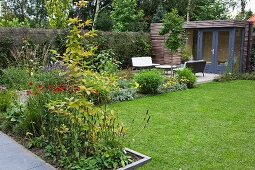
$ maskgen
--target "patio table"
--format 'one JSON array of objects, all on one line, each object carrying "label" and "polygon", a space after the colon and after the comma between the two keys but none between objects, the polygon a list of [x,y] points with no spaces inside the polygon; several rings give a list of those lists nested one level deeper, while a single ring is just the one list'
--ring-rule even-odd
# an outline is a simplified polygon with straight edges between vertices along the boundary
[{"label": "patio table", "polygon": [[163,69],[165,74],[168,75],[169,71],[171,72],[174,71],[175,68],[176,70],[177,66],[175,65],[170,66],[172,65],[158,65],[160,66],[155,66],[155,68],[162,69]]}]

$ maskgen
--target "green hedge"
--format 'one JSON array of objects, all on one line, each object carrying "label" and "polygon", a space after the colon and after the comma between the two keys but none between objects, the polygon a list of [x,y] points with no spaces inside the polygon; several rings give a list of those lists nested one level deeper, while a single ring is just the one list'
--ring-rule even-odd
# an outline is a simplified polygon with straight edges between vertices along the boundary
[{"label": "green hedge", "polygon": [[115,54],[117,60],[121,62],[123,68],[127,68],[127,67],[131,66],[131,58],[133,57],[146,56],[150,56],[151,54],[151,47],[150,36],[148,33],[134,32],[118,32],[120,33],[114,32],[99,32],[98,35],[99,35],[96,41],[98,42],[99,48],[101,50],[112,49]]},{"label": "green hedge", "polygon": [[[115,55],[115,59],[121,62],[122,69],[131,66],[131,57],[138,56],[151,56],[151,47],[150,36],[148,33],[138,32],[98,32],[98,37],[93,38],[93,42],[97,45],[99,50],[105,50],[112,49]],[[22,42],[22,38],[25,31],[26,35],[26,39],[30,42],[36,44],[40,43],[45,43],[49,38],[48,42],[53,40],[52,48],[57,49],[61,54],[64,51],[67,32],[58,30],[39,30],[33,29],[32,31],[26,30],[25,28],[20,31],[20,29],[12,29],[13,33],[11,39],[8,37],[10,30],[2,30],[2,32],[7,31],[6,38],[4,36],[4,32],[1,36],[0,47],[0,68],[4,68],[7,67],[7,62],[6,58],[10,59],[14,57],[11,56],[11,49],[17,44],[21,46]],[[57,33],[52,37],[41,36],[40,31],[44,35],[52,35],[52,33]],[[11,41],[15,36],[16,38]],[[38,36],[34,35],[38,33]]]},{"label": "green hedge", "polygon": [[2,68],[6,68],[9,62],[11,62],[13,57],[11,55],[11,49],[13,45],[13,40],[11,38],[5,37],[7,38],[1,38],[0,41],[0,69]]}]

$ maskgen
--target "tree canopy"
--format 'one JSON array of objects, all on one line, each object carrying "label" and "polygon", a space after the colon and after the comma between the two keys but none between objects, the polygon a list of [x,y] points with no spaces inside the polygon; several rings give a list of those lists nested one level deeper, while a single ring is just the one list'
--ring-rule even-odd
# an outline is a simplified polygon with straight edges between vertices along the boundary
[{"label": "tree canopy", "polygon": [[[152,22],[161,22],[163,18],[164,14],[176,9],[179,15],[192,21],[199,20],[209,20],[230,19],[230,10],[235,8],[239,12],[236,19],[244,20],[252,13],[244,10],[249,0],[90,0],[86,8],[78,12],[72,4],[73,4],[79,0],[62,0],[64,1],[56,0],[4,0],[5,4],[2,18],[6,21],[15,19],[21,22],[29,22],[30,27],[52,27],[52,20],[58,21],[60,26],[56,26],[57,28],[61,28],[61,22],[66,23],[62,19],[69,15],[70,16],[79,16],[82,20],[91,19],[95,23],[94,27],[109,31],[113,28],[125,31],[137,31],[142,30]],[[128,28],[131,24],[141,28],[136,29],[135,27]],[[67,4],[70,9],[65,9]],[[47,3],[48,1],[48,10],[46,10]],[[64,2],[66,6],[62,6]],[[50,11],[49,8],[53,8]]]}]

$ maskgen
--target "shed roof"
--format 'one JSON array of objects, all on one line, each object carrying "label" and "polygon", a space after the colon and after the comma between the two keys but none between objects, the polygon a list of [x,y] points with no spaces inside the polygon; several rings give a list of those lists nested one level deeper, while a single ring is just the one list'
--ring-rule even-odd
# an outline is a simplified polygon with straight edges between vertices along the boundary
[{"label": "shed roof", "polygon": [[184,28],[186,29],[203,28],[244,28],[246,26],[247,22],[247,21],[228,20],[207,20],[205,21],[190,21],[185,23]]}]

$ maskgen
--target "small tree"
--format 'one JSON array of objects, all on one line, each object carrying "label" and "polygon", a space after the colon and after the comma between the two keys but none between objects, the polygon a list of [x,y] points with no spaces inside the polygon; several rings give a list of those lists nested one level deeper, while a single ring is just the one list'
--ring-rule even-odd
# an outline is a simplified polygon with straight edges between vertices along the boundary
[{"label": "small tree", "polygon": [[163,35],[169,34],[167,39],[165,45],[170,51],[171,61],[171,66],[173,60],[172,56],[174,52],[178,52],[176,51],[181,47],[183,40],[183,36],[184,30],[183,28],[184,20],[180,15],[179,17],[178,13],[176,9],[173,9],[171,12],[166,14],[163,19],[163,27],[160,32],[160,33],[158,34]]},{"label": "small tree", "polygon": [[59,29],[61,28],[65,28],[67,24],[67,20],[69,15],[69,11],[71,4],[71,0],[45,0],[46,8],[49,19],[49,24],[51,28],[55,28]]},{"label": "small tree", "polygon": [[113,29],[116,31],[124,32],[125,31],[131,31],[130,29],[132,28],[129,26],[140,21],[143,19],[144,14],[142,10],[137,11],[137,1],[135,0],[113,0],[112,5],[113,10],[111,13],[111,17],[113,21],[114,25],[113,24]]}]

